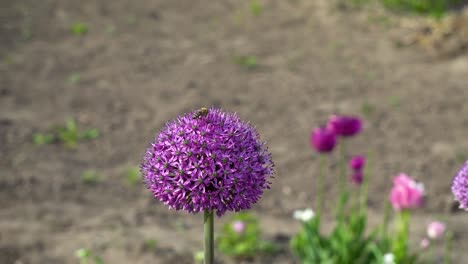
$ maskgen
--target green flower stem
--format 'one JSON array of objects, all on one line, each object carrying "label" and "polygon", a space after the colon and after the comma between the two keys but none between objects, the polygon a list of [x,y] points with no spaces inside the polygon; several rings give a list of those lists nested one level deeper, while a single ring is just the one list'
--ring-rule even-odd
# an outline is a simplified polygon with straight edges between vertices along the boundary
[{"label": "green flower stem", "polygon": [[348,198],[348,194],[346,186],[346,143],[344,139],[339,145],[340,151],[341,156],[339,162],[339,177],[338,181],[339,189],[339,199],[336,214],[338,221],[341,222],[343,221],[343,217],[346,203]]},{"label": "green flower stem", "polygon": [[363,215],[365,215],[367,210],[368,189],[368,178],[371,173],[372,175],[372,153],[373,152],[369,151],[367,157],[367,163],[364,169],[363,178],[363,182],[360,191],[360,210]]},{"label": "green flower stem", "polygon": [[205,210],[204,213],[204,263],[207,264],[213,264],[214,262],[214,224],[213,211],[209,210]]},{"label": "green flower stem", "polygon": [[391,207],[389,202],[386,202],[385,204],[384,211],[383,222],[381,228],[381,235],[382,239],[386,239],[388,234],[388,224],[390,216]]},{"label": "green flower stem", "polygon": [[397,214],[397,218],[398,217],[395,235],[393,242],[393,252],[395,256],[396,263],[400,263],[405,260],[408,256],[408,244],[409,232],[410,214],[410,210],[403,210]]},{"label": "green flower stem", "polygon": [[453,233],[451,231],[447,231],[446,234],[445,239],[444,262],[442,263],[446,264],[450,264],[451,262],[451,253],[453,237]]},{"label": "green flower stem", "polygon": [[319,171],[318,186],[317,194],[318,194],[316,210],[317,211],[317,215],[321,215],[321,212],[323,204],[323,197],[325,186],[325,169],[327,165],[327,159],[326,155],[322,154],[319,158],[320,159],[319,164]]},{"label": "green flower stem", "polygon": [[340,147],[340,162],[339,167],[340,171],[339,180],[339,191],[341,195],[347,191],[346,188],[346,143],[344,139],[339,145]]}]

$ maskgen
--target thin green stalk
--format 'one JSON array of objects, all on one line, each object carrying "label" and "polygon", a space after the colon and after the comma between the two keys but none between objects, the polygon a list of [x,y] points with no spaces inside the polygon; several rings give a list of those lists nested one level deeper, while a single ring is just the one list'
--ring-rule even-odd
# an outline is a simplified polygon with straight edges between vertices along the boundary
[{"label": "thin green stalk", "polygon": [[213,264],[214,262],[214,224],[213,211],[209,210],[205,210],[204,213],[204,263],[207,264]]},{"label": "thin green stalk", "polygon": [[433,241],[430,241],[429,244],[428,253],[429,251],[429,263],[434,263],[434,250]]},{"label": "thin green stalk", "polygon": [[342,222],[346,203],[348,198],[348,194],[346,188],[346,143],[344,139],[339,145],[340,150],[339,169],[339,177],[338,181],[339,189],[339,199],[336,214],[338,221],[338,222]]},{"label": "thin green stalk", "polygon": [[368,191],[368,187],[369,175],[372,174],[372,153],[373,152],[369,151],[367,157],[367,161],[364,170],[363,177],[363,181],[360,192],[360,205],[361,213],[366,215],[367,207]]},{"label": "thin green stalk", "polygon": [[323,204],[323,197],[325,186],[325,170],[327,163],[327,157],[323,154],[321,154],[319,160],[320,158],[319,165],[319,170],[318,189],[317,193],[318,195],[316,209],[317,207],[317,215],[321,216],[321,212]]},{"label": "thin green stalk", "polygon": [[446,233],[445,240],[444,264],[450,264],[451,262],[451,252],[452,246],[453,234],[451,231],[447,231]]},{"label": "thin green stalk", "polygon": [[404,210],[397,213],[398,220],[396,228],[397,228],[395,234],[392,247],[394,255],[395,255],[396,263],[402,263],[408,256],[408,241],[409,233],[410,213],[408,210]]},{"label": "thin green stalk", "polygon": [[381,227],[381,236],[383,239],[387,238],[388,226],[390,216],[390,212],[391,208],[390,207],[390,203],[386,201],[384,209],[383,223]]},{"label": "thin green stalk", "polygon": [[339,167],[340,171],[339,180],[339,190],[340,194],[347,192],[346,191],[346,141],[344,140],[339,144],[340,148],[340,162]]}]

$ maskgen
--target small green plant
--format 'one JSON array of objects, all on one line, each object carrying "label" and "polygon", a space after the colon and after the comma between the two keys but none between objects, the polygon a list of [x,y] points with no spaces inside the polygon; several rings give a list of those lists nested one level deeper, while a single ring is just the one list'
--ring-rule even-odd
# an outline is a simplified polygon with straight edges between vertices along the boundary
[{"label": "small green plant", "polygon": [[138,167],[131,167],[126,170],[125,175],[126,182],[130,185],[137,185],[141,183],[141,177],[140,172]]},{"label": "small green plant", "polygon": [[67,118],[65,126],[61,127],[56,127],[54,133],[44,133],[46,134],[37,133],[33,135],[33,141],[36,145],[40,145],[49,144],[54,142],[58,142],[62,143],[67,147],[71,148],[75,148],[80,140],[89,140],[97,138],[99,135],[99,130],[94,128],[85,130],[84,132],[79,132],[75,122],[73,118]]},{"label": "small green plant", "polygon": [[88,140],[97,138],[99,135],[99,131],[96,129],[89,129],[81,133],[78,130],[75,122],[73,118],[68,118],[64,127],[59,127],[57,130],[57,139],[61,142],[66,146],[70,148],[75,148],[80,140]]},{"label": "small green plant", "polygon": [[247,69],[253,69],[257,67],[258,66],[257,59],[255,56],[237,56],[234,58],[234,62],[239,65]]},{"label": "small green plant", "polygon": [[366,102],[363,103],[361,107],[361,111],[366,117],[370,117],[375,111],[375,106],[370,103],[366,101]]},{"label": "small green plant", "polygon": [[393,9],[412,12],[422,14],[426,14],[431,15],[436,17],[440,17],[451,8],[463,2],[463,0],[381,0],[385,6]]},{"label": "small green plant", "polygon": [[101,257],[95,255],[89,250],[84,248],[80,248],[82,249],[78,249],[75,253],[75,256],[79,259],[80,263],[81,264],[93,264],[91,263],[98,264],[104,264],[104,262]]},{"label": "small green plant", "polygon": [[126,19],[125,19],[128,24],[131,25],[135,25],[137,21],[137,17],[134,15],[130,15],[126,16]]},{"label": "small green plant", "polygon": [[106,34],[112,35],[113,34],[116,32],[116,27],[113,25],[108,25],[105,29]]},{"label": "small green plant", "polygon": [[94,185],[102,181],[102,175],[97,172],[98,171],[92,170],[87,170],[82,173],[81,178],[83,183],[91,185]]},{"label": "small green plant", "polygon": [[33,140],[36,145],[40,145],[49,144],[53,142],[54,140],[54,135],[52,134],[45,134],[37,133],[33,135]]},{"label": "small green plant", "polygon": [[78,73],[73,73],[68,76],[67,81],[70,84],[75,84],[79,83],[81,79],[81,75]]},{"label": "small green plant", "polygon": [[249,5],[251,13],[256,16],[258,16],[262,13],[263,9],[262,5],[257,1],[259,0],[251,0]]},{"label": "small green plant", "polygon": [[391,96],[389,99],[389,101],[392,107],[397,108],[399,108],[401,104],[401,98],[397,96]]},{"label": "small green plant", "polygon": [[227,255],[240,259],[249,259],[260,253],[273,253],[279,250],[277,245],[269,241],[261,240],[260,235],[261,235],[258,223],[255,217],[248,213],[243,212],[234,216],[232,221],[223,226],[221,235],[218,238],[218,246],[220,251]]},{"label": "small green plant", "polygon": [[77,22],[73,24],[72,23],[71,30],[72,34],[76,36],[81,36],[87,33],[88,31],[88,26],[85,24],[81,22]]},{"label": "small green plant", "polygon": [[144,244],[145,249],[150,250],[155,250],[157,245],[157,241],[153,239],[149,239],[145,241]]}]

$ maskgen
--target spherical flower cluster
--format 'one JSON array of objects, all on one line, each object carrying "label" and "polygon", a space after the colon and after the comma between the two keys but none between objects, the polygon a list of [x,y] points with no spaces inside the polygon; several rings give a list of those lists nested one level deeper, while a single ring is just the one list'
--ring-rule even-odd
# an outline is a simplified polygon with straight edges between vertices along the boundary
[{"label": "spherical flower cluster", "polygon": [[335,115],[331,116],[328,123],[328,127],[333,130],[336,134],[340,136],[347,137],[353,136],[357,134],[361,131],[362,127],[362,122],[359,118],[351,116],[342,116]]},{"label": "spherical flower cluster", "polygon": [[148,147],[141,166],[141,171],[146,185],[152,192],[155,198],[174,209],[195,213],[205,210],[215,210],[219,217],[227,211],[238,211],[249,208],[258,201],[262,194],[264,189],[269,189],[269,179],[273,174],[273,162],[265,144],[259,140],[259,135],[252,126],[240,120],[236,114],[228,113],[213,108],[204,114],[189,113],[167,123],[165,127]]},{"label": "spherical flower cluster", "polygon": [[311,135],[311,143],[312,147],[316,149],[318,152],[325,153],[331,152],[334,148],[336,144],[336,136],[333,131],[325,127],[320,127],[314,129]]},{"label": "spherical flower cluster", "polygon": [[427,228],[427,234],[430,239],[436,239],[441,237],[445,231],[446,227],[446,225],[442,222],[438,221],[434,221],[429,224]]},{"label": "spherical flower cluster", "polygon": [[455,198],[460,204],[460,208],[464,209],[464,210],[468,211],[468,160],[459,170],[456,174],[453,180],[452,186],[451,188]]},{"label": "spherical flower cluster", "polygon": [[401,174],[395,177],[393,182],[394,184],[390,194],[390,201],[394,209],[397,210],[416,208],[420,207],[423,203],[424,187],[422,184],[418,183],[402,172]]}]

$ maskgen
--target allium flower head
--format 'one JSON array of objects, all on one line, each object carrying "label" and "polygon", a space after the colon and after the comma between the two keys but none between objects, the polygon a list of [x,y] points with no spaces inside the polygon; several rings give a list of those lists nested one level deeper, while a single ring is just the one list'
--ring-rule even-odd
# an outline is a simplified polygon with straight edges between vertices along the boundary
[{"label": "allium flower head", "polygon": [[331,130],[325,127],[318,127],[313,130],[311,136],[311,144],[313,148],[319,152],[324,153],[331,152],[334,148],[336,144],[336,137],[335,133]]},{"label": "allium flower head", "polygon": [[365,157],[363,156],[357,155],[353,157],[352,157],[349,162],[349,166],[352,170],[357,171],[361,171],[365,164]]},{"label": "allium flower head", "polygon": [[460,204],[460,208],[464,209],[464,210],[468,211],[468,161],[465,162],[465,163],[459,170],[456,174],[453,180],[452,186],[451,188],[455,198]]},{"label": "allium flower head", "polygon": [[423,203],[424,187],[421,183],[418,183],[402,172],[401,174],[395,177],[393,182],[394,184],[390,194],[390,201],[394,209],[397,210],[416,208],[420,207]]},{"label": "allium flower head", "polygon": [[189,113],[167,123],[165,127],[148,147],[141,166],[141,171],[146,185],[152,192],[155,198],[174,209],[195,213],[205,210],[215,210],[219,217],[227,211],[238,211],[249,208],[258,201],[262,194],[264,189],[269,189],[269,179],[273,174],[273,162],[265,144],[259,140],[259,136],[256,130],[250,125],[240,120],[236,114],[223,112],[219,109],[212,108],[207,113],[197,116],[196,112]]},{"label": "allium flower head", "polygon": [[427,228],[427,233],[428,237],[432,239],[436,239],[442,236],[445,231],[446,227],[447,226],[443,223],[439,221],[434,221],[429,224]]},{"label": "allium flower head", "polygon": [[245,231],[246,224],[242,221],[237,220],[232,223],[232,227],[233,229],[236,233],[241,234]]},{"label": "allium flower head", "polygon": [[327,126],[334,131],[336,135],[339,135],[345,137],[349,137],[357,134],[361,131],[362,127],[362,122],[359,118],[351,116],[346,116],[332,115],[330,118]]}]

